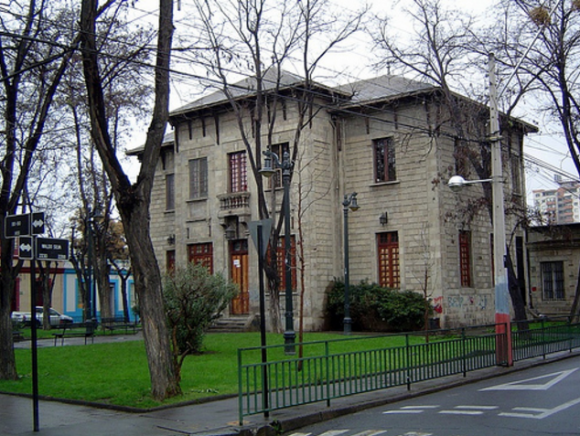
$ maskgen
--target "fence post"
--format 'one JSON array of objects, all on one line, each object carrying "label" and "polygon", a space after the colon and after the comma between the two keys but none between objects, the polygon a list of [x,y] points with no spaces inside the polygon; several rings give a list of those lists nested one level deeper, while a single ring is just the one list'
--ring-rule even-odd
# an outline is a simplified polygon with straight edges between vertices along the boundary
[{"label": "fence post", "polygon": [[546,337],[545,322],[544,324],[545,318],[542,318],[541,322],[542,328],[542,351],[543,359],[546,359]]},{"label": "fence post", "polygon": [[239,394],[238,395],[239,417],[239,425],[243,427],[243,395],[242,388],[243,384],[242,379],[242,356],[241,358],[242,350],[238,349],[238,376],[238,390]]},{"label": "fence post", "polygon": [[462,364],[463,376],[466,377],[467,370],[466,369],[466,341],[465,328],[463,327],[461,328],[462,346]]},{"label": "fence post", "polygon": [[411,387],[411,373],[410,369],[411,361],[411,356],[409,338],[409,333],[405,334],[406,351],[407,369],[407,380],[406,378],[407,386],[407,390],[410,391]]},{"label": "fence post", "polygon": [[332,378],[331,380],[330,367],[329,346],[329,345],[328,341],[325,341],[325,350],[326,372],[326,381],[327,379],[326,385],[327,395],[326,393],[327,399],[327,407],[330,407],[330,400],[331,396],[330,395],[330,385]]}]

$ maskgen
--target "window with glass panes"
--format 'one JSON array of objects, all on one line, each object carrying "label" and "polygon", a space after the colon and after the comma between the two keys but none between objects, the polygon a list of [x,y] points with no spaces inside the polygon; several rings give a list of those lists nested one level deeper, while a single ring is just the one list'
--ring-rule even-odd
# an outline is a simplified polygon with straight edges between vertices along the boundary
[{"label": "window with glass panes", "polygon": [[563,261],[555,261],[553,262],[542,262],[541,264],[543,299],[546,300],[557,300],[564,299],[564,280]]},{"label": "window with glass panes", "polygon": [[188,254],[188,261],[191,263],[204,265],[209,270],[210,274],[213,274],[213,248],[212,243],[200,243],[196,244],[192,244],[187,246]]},{"label": "window with glass panes", "polygon": [[241,192],[247,192],[248,188],[246,157],[246,151],[242,152],[238,152],[229,154],[229,184],[230,182],[229,191],[230,193]]},{"label": "window with glass panes", "polygon": [[396,181],[396,169],[394,140],[391,136],[387,138],[377,139],[373,141],[374,166],[375,176],[375,182]]},{"label": "window with glass panes", "polygon": [[175,210],[175,186],[174,181],[175,179],[174,174],[167,174],[165,179],[166,183],[166,210]]},{"label": "window with glass panes", "polygon": [[189,160],[189,198],[194,199],[205,198],[208,194],[208,176],[207,157]]}]

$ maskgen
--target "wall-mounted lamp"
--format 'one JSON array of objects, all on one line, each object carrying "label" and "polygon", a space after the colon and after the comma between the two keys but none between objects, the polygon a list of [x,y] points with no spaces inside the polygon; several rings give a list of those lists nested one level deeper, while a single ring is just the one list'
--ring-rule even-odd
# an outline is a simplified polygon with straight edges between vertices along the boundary
[{"label": "wall-mounted lamp", "polygon": [[236,225],[229,225],[225,230],[225,236],[226,240],[232,240],[236,239],[237,235],[237,230],[235,226]]},{"label": "wall-mounted lamp", "polygon": [[380,224],[384,226],[385,225],[388,223],[388,212],[386,211],[379,216],[379,220]]},{"label": "wall-mounted lamp", "polygon": [[172,234],[167,237],[167,243],[170,245],[174,245],[175,243],[175,234]]}]

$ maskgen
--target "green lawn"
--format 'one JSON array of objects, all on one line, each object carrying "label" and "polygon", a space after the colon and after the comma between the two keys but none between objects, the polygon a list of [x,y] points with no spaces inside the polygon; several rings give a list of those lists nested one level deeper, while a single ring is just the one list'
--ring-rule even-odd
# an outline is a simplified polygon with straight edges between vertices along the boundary
[{"label": "green lawn", "polygon": [[[76,346],[38,347],[39,395],[145,408],[160,406],[149,395],[150,383],[144,346],[142,340],[129,342],[105,343]],[[228,394],[237,394],[237,348],[255,347],[260,345],[260,333],[248,333],[220,334],[207,334],[204,343],[205,353],[187,357],[183,365],[181,385],[183,396],[167,400],[163,405]],[[0,392],[31,393],[31,351],[27,349],[16,349],[17,368],[22,378],[18,381],[0,381]],[[342,334],[310,333],[305,335],[305,341],[340,339],[344,338]],[[333,342],[333,351],[353,349],[353,342]],[[283,336],[268,334],[268,345],[283,344]],[[283,358],[283,348],[269,351],[269,359]],[[388,344],[395,346],[404,344],[404,337],[389,337]],[[305,354],[318,353],[322,345],[305,347]],[[377,339],[376,346],[385,346],[385,338]],[[372,348],[374,339],[362,341]]]}]

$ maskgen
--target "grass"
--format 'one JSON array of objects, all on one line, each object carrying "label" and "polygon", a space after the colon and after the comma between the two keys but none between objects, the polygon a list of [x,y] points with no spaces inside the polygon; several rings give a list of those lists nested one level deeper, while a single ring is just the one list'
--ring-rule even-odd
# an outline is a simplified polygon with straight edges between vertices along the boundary
[{"label": "grass", "polygon": [[[238,388],[237,371],[237,348],[257,347],[260,343],[260,333],[207,334],[204,343],[205,353],[187,357],[183,365],[181,385],[183,395],[169,399],[162,403],[154,401],[149,394],[150,387],[149,374],[143,341],[133,341],[113,343],[97,343],[88,345],[38,348],[38,371],[39,395],[103,403],[114,405],[147,408],[237,393]],[[0,391],[31,394],[31,349],[16,349],[15,353],[20,379],[16,381],[0,381]],[[390,346],[404,345],[405,337],[394,336],[385,338],[364,338],[365,347],[385,346],[387,341]],[[307,333],[304,341],[344,339],[343,334],[319,333]],[[332,344],[333,352],[352,351],[355,343],[339,341]],[[283,344],[283,335],[268,335],[268,345]],[[269,350],[269,359],[283,358],[283,348]],[[318,345],[304,348],[307,355],[319,352],[324,346]],[[413,342],[423,340],[419,338],[411,338]]]}]

